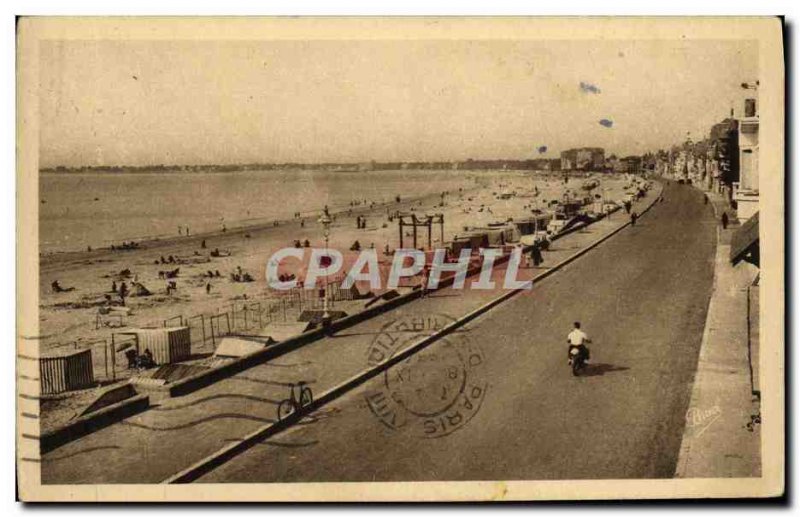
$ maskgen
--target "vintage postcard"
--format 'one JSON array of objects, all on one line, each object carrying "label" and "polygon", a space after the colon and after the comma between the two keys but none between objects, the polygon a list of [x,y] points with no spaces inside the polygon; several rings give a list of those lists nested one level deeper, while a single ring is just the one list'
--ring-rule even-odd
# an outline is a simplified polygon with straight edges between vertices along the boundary
[{"label": "vintage postcard", "polygon": [[776,497],[784,492],[784,30],[781,18],[23,18],[18,19],[17,92],[17,463],[20,497],[26,501],[444,501]]}]

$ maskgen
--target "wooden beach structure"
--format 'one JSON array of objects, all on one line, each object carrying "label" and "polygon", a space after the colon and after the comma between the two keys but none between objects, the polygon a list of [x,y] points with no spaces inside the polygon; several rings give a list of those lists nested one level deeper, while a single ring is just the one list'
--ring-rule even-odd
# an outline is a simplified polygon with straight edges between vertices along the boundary
[{"label": "wooden beach structure", "polygon": [[424,218],[418,218],[416,214],[398,213],[399,239],[399,248],[404,248],[404,227],[411,227],[413,230],[413,248],[418,250],[418,240],[417,227],[427,228],[427,247],[432,249],[432,228],[434,224],[438,224],[440,232],[440,242],[444,244],[444,215],[440,213],[424,216]]},{"label": "wooden beach structure", "polygon": [[174,363],[189,359],[191,352],[191,345],[190,328],[185,326],[141,328],[118,333],[124,335],[129,335],[135,338],[133,343],[137,350],[137,354],[142,354],[147,349],[152,353],[154,362],[159,365]]},{"label": "wooden beach structure", "polygon": [[77,351],[63,354],[44,356],[39,358],[40,383],[42,395],[51,395],[71,391],[89,388],[95,385],[91,349]]}]

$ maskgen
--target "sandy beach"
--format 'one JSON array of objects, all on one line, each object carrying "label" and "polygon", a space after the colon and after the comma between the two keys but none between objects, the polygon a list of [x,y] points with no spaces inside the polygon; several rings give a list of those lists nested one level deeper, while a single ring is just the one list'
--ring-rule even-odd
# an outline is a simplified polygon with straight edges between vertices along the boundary
[{"label": "sandy beach", "polygon": [[[42,354],[83,348],[98,340],[109,339],[113,328],[97,327],[98,309],[108,305],[107,294],[116,302],[119,298],[112,291],[112,282],[141,283],[153,294],[146,296],[128,296],[125,304],[130,312],[124,320],[125,327],[161,326],[165,320],[181,315],[216,314],[238,300],[264,300],[274,297],[265,283],[265,262],[278,249],[308,240],[311,247],[323,247],[322,226],[317,222],[318,214],[304,214],[302,219],[287,220],[218,232],[141,242],[137,249],[112,251],[105,248],[88,252],[56,253],[42,256],[40,271],[40,340]],[[362,248],[375,247],[382,261],[391,260],[382,254],[386,246],[393,250],[399,246],[397,219],[390,222],[387,215],[397,211],[420,215],[442,213],[445,221],[444,234],[446,243],[469,227],[479,227],[529,215],[532,208],[544,208],[547,203],[562,196],[565,188],[579,193],[586,176],[573,176],[565,186],[561,176],[500,171],[486,174],[476,183],[464,182],[468,188],[394,202],[369,206],[370,200],[357,206],[330,210],[335,219],[331,227],[330,247],[346,252],[357,239]],[[625,180],[620,176],[607,175],[598,189],[604,189],[608,200],[622,199]],[[159,278],[159,271],[177,269],[181,269],[174,281],[177,288],[167,295],[167,280]],[[252,276],[253,282],[232,282],[229,276],[239,268]],[[418,230],[418,247],[427,246],[427,231]],[[433,228],[432,243],[434,248],[442,246],[438,228]],[[70,292],[53,293],[50,284],[55,281]],[[358,230],[356,222],[358,215],[366,219],[366,228]],[[405,247],[411,246],[410,230],[406,229]],[[176,263],[161,264],[161,259],[171,256]],[[208,271],[220,273],[220,277],[207,278]],[[211,252],[218,249],[224,256],[212,257]],[[130,270],[130,277],[120,276],[120,271]]]}]

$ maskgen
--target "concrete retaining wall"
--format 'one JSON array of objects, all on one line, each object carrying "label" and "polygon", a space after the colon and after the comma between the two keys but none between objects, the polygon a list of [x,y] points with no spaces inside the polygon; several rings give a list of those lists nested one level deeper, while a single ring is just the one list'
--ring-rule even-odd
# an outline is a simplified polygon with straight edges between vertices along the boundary
[{"label": "concrete retaining wall", "polygon": [[117,422],[125,418],[145,410],[149,408],[149,397],[145,395],[138,395],[108,406],[91,414],[79,417],[65,426],[39,436],[40,444],[40,450],[42,454],[50,451],[64,444],[90,433]]}]

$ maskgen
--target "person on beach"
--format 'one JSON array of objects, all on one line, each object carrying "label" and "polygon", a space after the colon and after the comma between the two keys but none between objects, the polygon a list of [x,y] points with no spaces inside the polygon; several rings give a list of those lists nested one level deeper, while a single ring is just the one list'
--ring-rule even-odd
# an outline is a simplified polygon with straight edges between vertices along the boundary
[{"label": "person on beach", "polygon": [[117,292],[117,286],[116,281],[112,281],[111,291],[115,293]]},{"label": "person on beach", "polygon": [[208,283],[206,285],[206,293],[209,294],[210,294],[211,289],[211,285],[212,284]]},{"label": "person on beach", "polygon": [[132,348],[126,351],[125,354],[128,364],[128,369],[136,369],[137,365],[136,358],[137,360],[137,352]]},{"label": "person on beach", "polygon": [[118,294],[120,298],[122,306],[125,306],[125,299],[128,294],[128,289],[126,284],[124,281],[120,283]]},{"label": "person on beach", "polygon": [[541,251],[541,246],[538,242],[533,245],[531,252],[531,259],[532,257],[534,267],[538,267],[539,265],[543,263],[543,257]]},{"label": "person on beach", "polygon": [[421,297],[426,297],[428,294],[428,287],[430,275],[430,269],[428,265],[424,265],[422,272],[422,275],[420,284],[421,290]]},{"label": "person on beach", "polygon": [[141,356],[138,357],[139,367],[143,369],[151,368],[155,366],[155,363],[152,352],[147,348]]},{"label": "person on beach", "polygon": [[201,247],[202,249],[206,249],[206,241],[204,238],[201,242]]}]

